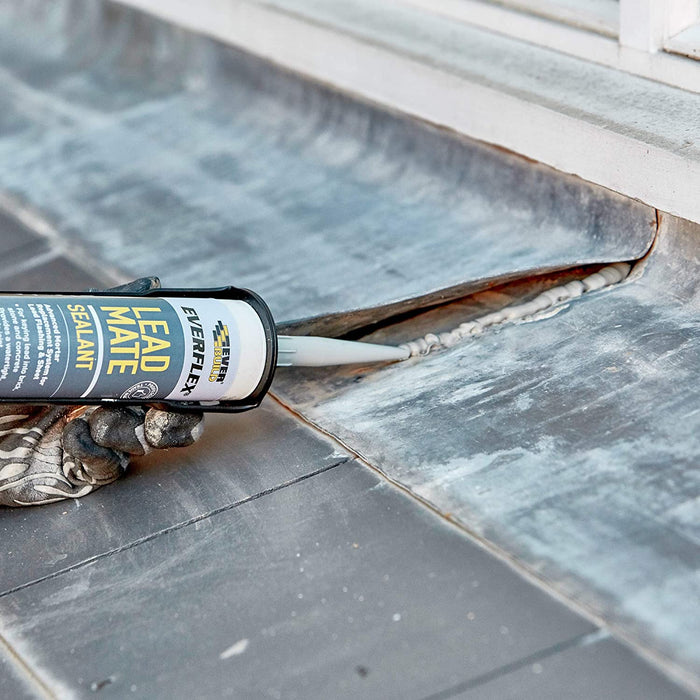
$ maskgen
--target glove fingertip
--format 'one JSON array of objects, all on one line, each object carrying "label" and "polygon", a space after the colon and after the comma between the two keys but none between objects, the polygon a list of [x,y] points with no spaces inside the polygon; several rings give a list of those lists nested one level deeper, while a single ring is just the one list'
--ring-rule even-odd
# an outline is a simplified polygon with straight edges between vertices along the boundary
[{"label": "glove fingertip", "polygon": [[90,416],[88,420],[92,437],[95,442],[104,447],[135,455],[145,455],[147,445],[143,445],[143,411],[126,407],[98,407]]},{"label": "glove fingertip", "polygon": [[128,456],[122,452],[99,445],[92,438],[88,422],[82,418],[77,418],[67,423],[63,430],[62,437],[62,445],[65,453],[79,461],[89,476],[98,481],[110,481],[115,479],[125,470],[128,463]]},{"label": "glove fingertip", "polygon": [[125,292],[137,295],[143,294],[154,289],[161,289],[161,282],[158,276],[142,277],[124,284],[109,288],[105,290],[90,288],[87,292]]},{"label": "glove fingertip", "polygon": [[144,423],[144,432],[147,442],[156,449],[166,449],[172,447],[184,447],[192,444],[199,438],[203,430],[203,414],[195,412],[187,413],[178,413],[151,408],[147,413]]}]

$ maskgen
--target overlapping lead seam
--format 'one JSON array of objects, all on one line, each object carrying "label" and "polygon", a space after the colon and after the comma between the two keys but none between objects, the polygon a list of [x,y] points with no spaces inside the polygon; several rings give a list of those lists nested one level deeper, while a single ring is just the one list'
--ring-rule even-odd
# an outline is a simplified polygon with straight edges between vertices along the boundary
[{"label": "overlapping lead seam", "polygon": [[630,274],[631,268],[629,263],[621,262],[603,268],[581,280],[574,280],[566,284],[546,290],[533,299],[525,303],[508,306],[501,310],[489,313],[479,318],[461,324],[455,329],[437,334],[431,333],[403,344],[399,346],[409,351],[411,356],[425,355],[433,350],[452,347],[468,337],[479,335],[486,328],[505,323],[527,319],[556,305],[579,297],[585,293],[599,290],[623,281]]}]

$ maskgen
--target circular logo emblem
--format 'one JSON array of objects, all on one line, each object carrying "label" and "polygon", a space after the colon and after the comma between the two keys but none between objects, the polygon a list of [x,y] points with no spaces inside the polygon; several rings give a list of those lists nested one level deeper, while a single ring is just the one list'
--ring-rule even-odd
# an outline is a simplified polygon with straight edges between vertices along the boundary
[{"label": "circular logo emblem", "polygon": [[121,396],[122,399],[130,399],[145,400],[154,397],[158,391],[158,385],[152,381],[145,380],[135,384],[125,391]]}]

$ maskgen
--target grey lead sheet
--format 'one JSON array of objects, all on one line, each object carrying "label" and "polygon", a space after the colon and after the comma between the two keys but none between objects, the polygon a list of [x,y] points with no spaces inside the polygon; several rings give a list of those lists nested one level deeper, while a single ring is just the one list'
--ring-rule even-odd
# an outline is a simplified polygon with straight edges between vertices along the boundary
[{"label": "grey lead sheet", "polygon": [[314,328],[315,334],[335,334],[419,304],[457,296],[504,278],[587,263],[635,259],[646,253],[655,231],[655,212],[643,204],[503,152],[382,111],[301,79],[215,42],[190,34],[133,10],[100,2],[56,0],[49,11],[32,2],[0,5],[0,189],[44,217],[60,234],[132,276],[159,274],[169,286],[238,285],[261,293],[278,321],[376,309]]},{"label": "grey lead sheet", "polygon": [[[602,617],[611,627],[680,665],[700,687],[700,471],[697,464],[700,453],[700,289],[697,252],[699,226],[666,216],[642,277],[559,305],[549,317],[530,323],[504,323],[443,351],[384,368],[297,375],[279,372],[272,390],[326,432],[339,437],[388,476],[513,556],[544,580]],[[416,319],[369,336],[376,342],[395,342]]]}]

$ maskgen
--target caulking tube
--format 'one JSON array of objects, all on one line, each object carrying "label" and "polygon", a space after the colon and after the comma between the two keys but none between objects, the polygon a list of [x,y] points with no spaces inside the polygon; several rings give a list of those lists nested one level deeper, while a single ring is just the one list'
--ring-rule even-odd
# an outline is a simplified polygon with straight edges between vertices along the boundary
[{"label": "caulking tube", "polygon": [[310,366],[407,360],[409,351],[394,347],[314,337],[277,336],[274,320],[265,302],[256,293],[232,287],[213,289],[154,289],[141,296],[112,292],[81,294],[48,294],[26,293],[0,296],[0,401],[86,405],[108,403],[161,405],[176,409],[198,409],[214,411],[242,411],[258,406],[269,388],[277,366]]},{"label": "caulking tube", "polygon": [[276,366],[277,340],[275,325],[269,309],[260,297],[249,291],[230,287],[212,290],[152,290],[145,296],[129,296],[115,292],[61,295],[28,293],[0,296],[0,401],[76,404],[113,403],[164,405],[172,407],[239,411],[258,406],[270,384]]}]

